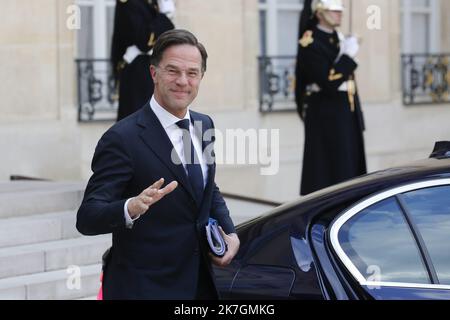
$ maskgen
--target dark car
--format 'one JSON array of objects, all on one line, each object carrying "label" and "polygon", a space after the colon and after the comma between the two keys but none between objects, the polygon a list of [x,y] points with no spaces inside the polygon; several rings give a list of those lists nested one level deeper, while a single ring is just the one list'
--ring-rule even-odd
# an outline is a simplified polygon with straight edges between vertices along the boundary
[{"label": "dark car", "polygon": [[269,213],[238,226],[237,231],[241,240],[240,250],[232,264],[225,268],[215,267],[219,292],[224,299],[450,299],[450,142],[436,143],[435,150],[429,159],[403,166],[373,173],[315,193],[291,203],[283,205]]}]

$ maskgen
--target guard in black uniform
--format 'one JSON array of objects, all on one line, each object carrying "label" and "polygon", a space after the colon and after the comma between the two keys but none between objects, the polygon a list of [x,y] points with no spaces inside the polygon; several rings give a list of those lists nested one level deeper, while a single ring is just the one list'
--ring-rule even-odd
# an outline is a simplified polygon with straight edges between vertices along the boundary
[{"label": "guard in black uniform", "polygon": [[343,7],[341,0],[316,0],[311,4],[310,0],[306,0],[300,24],[296,74],[296,101],[299,114],[305,125],[305,141],[301,189],[300,194],[304,195],[366,173],[366,165],[363,136],[364,126],[360,103],[356,87],[354,72],[357,67],[355,57],[359,49],[358,40],[354,37],[345,38],[335,30],[341,23]]},{"label": "guard in black uniform", "polygon": [[116,4],[111,56],[116,84],[119,94],[119,101],[118,120],[120,120],[141,108],[144,104],[148,102],[154,91],[154,85],[150,73],[150,53],[155,42],[159,35],[168,30],[174,29],[174,25],[166,15],[159,12],[158,6],[156,0],[117,0]]}]

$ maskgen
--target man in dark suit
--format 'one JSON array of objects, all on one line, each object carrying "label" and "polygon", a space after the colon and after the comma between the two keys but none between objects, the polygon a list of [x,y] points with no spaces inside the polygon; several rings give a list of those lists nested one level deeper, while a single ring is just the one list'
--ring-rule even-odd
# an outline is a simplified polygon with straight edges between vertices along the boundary
[{"label": "man in dark suit", "polygon": [[366,173],[366,165],[363,134],[364,126],[362,113],[354,75],[357,65],[355,58],[359,49],[358,43],[355,37],[344,38],[336,29],[341,25],[343,6],[341,0],[314,0],[313,2],[306,0],[300,24],[296,74],[296,99],[298,112],[305,125],[305,138],[301,190],[301,195],[306,195],[318,190],[344,181]]},{"label": "man in dark suit", "polygon": [[169,18],[164,14],[160,13],[156,0],[117,0],[115,10],[114,27],[111,51],[111,57],[115,79],[116,87],[118,87],[119,99],[118,120],[122,119],[141,108],[152,96],[154,88],[153,82],[148,70],[150,66],[150,53],[157,38],[164,32],[173,29],[174,26]]},{"label": "man in dark suit", "polygon": [[[155,92],[149,103],[136,113],[117,123],[104,134],[97,146],[92,163],[93,174],[88,183],[82,203],[77,215],[77,229],[84,235],[113,234],[113,243],[103,277],[103,299],[216,299],[217,295],[210,261],[221,266],[229,264],[238,251],[239,242],[225,202],[215,182],[215,166],[211,132],[214,127],[213,122],[209,116],[192,111],[190,105],[197,95],[200,83],[206,70],[207,52],[190,32],[183,30],[173,30],[162,34],[155,44],[150,71],[155,84]],[[205,240],[205,228],[209,217],[215,218],[221,226],[228,250],[222,258],[212,256]],[[171,182],[162,188],[166,180]]]}]

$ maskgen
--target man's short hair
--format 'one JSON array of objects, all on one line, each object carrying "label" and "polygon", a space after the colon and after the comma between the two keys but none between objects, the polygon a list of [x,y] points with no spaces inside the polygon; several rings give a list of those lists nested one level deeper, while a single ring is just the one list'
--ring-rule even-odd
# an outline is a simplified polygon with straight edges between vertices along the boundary
[{"label": "man's short hair", "polygon": [[177,45],[186,45],[184,44],[195,46],[200,52],[202,59],[202,72],[205,72],[207,67],[207,58],[208,56],[205,48],[192,33],[186,30],[180,29],[174,29],[165,32],[159,36],[153,48],[153,52],[151,58],[151,65],[158,66],[162,59],[164,51],[170,47]]}]

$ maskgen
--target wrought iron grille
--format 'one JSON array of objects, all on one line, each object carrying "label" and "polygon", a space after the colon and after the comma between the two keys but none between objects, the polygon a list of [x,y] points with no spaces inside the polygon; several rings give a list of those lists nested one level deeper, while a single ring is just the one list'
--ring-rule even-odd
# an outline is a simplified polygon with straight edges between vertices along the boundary
[{"label": "wrought iron grille", "polygon": [[259,90],[260,112],[265,113],[273,112],[294,111],[296,110],[295,101],[295,72],[296,56],[283,56],[271,57],[265,56],[258,58],[259,64]]},{"label": "wrought iron grille", "polygon": [[113,121],[117,119],[118,99],[118,94],[114,82],[111,63],[109,59],[76,59],[77,68],[78,104],[78,122],[106,121]]},{"label": "wrought iron grille", "polygon": [[450,79],[450,54],[437,54],[433,55],[427,54],[416,54],[406,55],[402,55],[403,104],[407,105],[430,104],[450,103],[449,95]]}]

